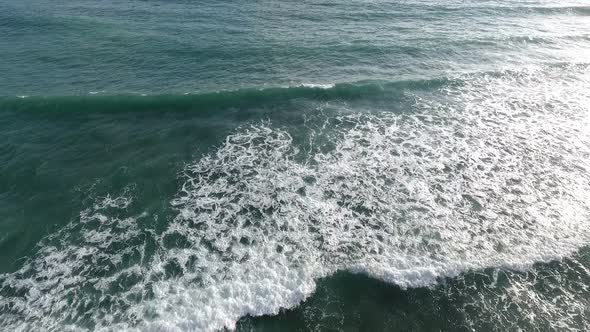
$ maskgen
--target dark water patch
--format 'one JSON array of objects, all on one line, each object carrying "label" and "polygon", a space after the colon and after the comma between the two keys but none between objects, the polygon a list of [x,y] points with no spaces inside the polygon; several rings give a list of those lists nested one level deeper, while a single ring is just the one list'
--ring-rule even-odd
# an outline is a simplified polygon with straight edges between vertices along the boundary
[{"label": "dark water patch", "polygon": [[453,300],[436,293],[435,289],[425,288],[404,289],[369,277],[365,275],[346,272],[340,272],[319,282],[315,293],[300,306],[294,309],[282,311],[278,316],[249,317],[241,319],[237,325],[237,331],[387,331],[395,330],[408,331],[424,331],[439,330],[468,331],[462,324],[462,315]]},{"label": "dark water patch", "polygon": [[537,264],[527,272],[493,268],[465,273],[456,278],[442,279],[438,284],[431,287],[412,288],[404,289],[364,275],[342,271],[319,281],[315,293],[296,308],[282,311],[277,316],[244,317],[237,324],[237,331],[434,331],[505,331],[518,326],[526,330],[545,331],[555,330],[557,324],[562,323],[561,328],[584,330],[590,325],[590,290],[587,285],[590,281],[590,247],[585,247],[572,257],[559,261]]}]

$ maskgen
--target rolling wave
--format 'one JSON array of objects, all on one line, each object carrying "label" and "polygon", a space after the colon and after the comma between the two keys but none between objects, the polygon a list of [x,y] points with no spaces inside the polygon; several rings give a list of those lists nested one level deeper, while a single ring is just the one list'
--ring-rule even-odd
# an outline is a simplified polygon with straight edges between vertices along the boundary
[{"label": "rolling wave", "polygon": [[366,81],[354,83],[324,84],[303,84],[298,86],[257,89],[246,89],[231,91],[221,91],[197,94],[161,95],[123,95],[107,96],[98,94],[83,96],[27,96],[4,98],[0,98],[0,109],[33,112],[126,112],[149,111],[188,111],[211,110],[227,108],[245,108],[285,102],[296,99],[309,99],[321,101],[338,100],[356,100],[364,98],[374,99],[376,98],[391,99],[399,97],[400,91],[404,89],[426,89],[439,87],[446,83],[445,79],[390,82],[372,82]]},{"label": "rolling wave", "polygon": [[[467,84],[474,79],[483,79],[491,77],[518,76],[523,72],[516,70],[504,69],[495,71],[479,72],[439,78],[395,81],[362,81],[347,83],[323,84],[301,84],[296,86],[218,91],[213,92],[158,95],[107,95],[103,92],[99,93],[93,92],[88,95],[74,96],[34,96],[0,97],[0,111],[17,111],[39,113],[98,112],[105,113],[159,111],[203,111],[233,108],[240,109],[280,104],[299,99],[305,99],[319,101],[352,101],[365,99],[372,102],[400,100],[404,95],[426,91],[434,92],[447,86],[456,87]],[[542,72],[543,68],[550,70],[585,70],[590,64],[580,63],[574,64],[562,62],[546,64],[529,69],[525,72]]]}]

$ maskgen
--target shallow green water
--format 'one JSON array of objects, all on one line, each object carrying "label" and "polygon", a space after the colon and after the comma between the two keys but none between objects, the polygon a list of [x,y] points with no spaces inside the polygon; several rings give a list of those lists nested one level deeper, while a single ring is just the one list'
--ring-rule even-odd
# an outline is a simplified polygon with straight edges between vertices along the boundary
[{"label": "shallow green water", "polygon": [[241,331],[389,331],[587,330],[590,325],[590,205],[590,3],[534,1],[209,1],[59,1],[52,3],[8,0],[0,4],[0,328],[28,331],[98,330],[203,331],[234,329]]}]

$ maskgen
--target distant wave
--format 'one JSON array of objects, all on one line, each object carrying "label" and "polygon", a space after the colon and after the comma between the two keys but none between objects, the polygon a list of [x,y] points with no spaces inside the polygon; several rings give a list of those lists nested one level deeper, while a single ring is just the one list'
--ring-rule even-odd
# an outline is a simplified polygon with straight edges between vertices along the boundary
[{"label": "distant wave", "polygon": [[516,13],[521,14],[524,12],[552,15],[559,14],[569,14],[585,16],[590,14],[590,6],[496,6],[498,5],[486,6],[479,5],[471,6],[463,6],[465,5],[457,6],[433,5],[426,8],[435,13],[448,12],[463,12],[473,10],[479,11],[502,12]]},{"label": "distant wave", "polygon": [[528,10],[545,14],[561,14],[559,13],[581,15],[585,16],[590,15],[590,6],[548,6],[544,7],[540,6],[538,7],[525,7],[522,9],[528,9]]}]

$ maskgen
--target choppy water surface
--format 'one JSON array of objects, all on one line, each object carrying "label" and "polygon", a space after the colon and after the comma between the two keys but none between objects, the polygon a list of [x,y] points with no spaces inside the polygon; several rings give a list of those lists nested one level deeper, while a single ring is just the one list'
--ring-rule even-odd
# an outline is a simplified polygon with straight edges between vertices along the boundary
[{"label": "choppy water surface", "polygon": [[10,1],[0,4],[0,197],[0,328],[21,331],[103,330],[174,331],[307,331],[476,330],[577,331],[590,329],[590,3],[529,1],[296,1],[213,1],[207,4],[188,1],[61,1],[50,5],[29,1]]}]

